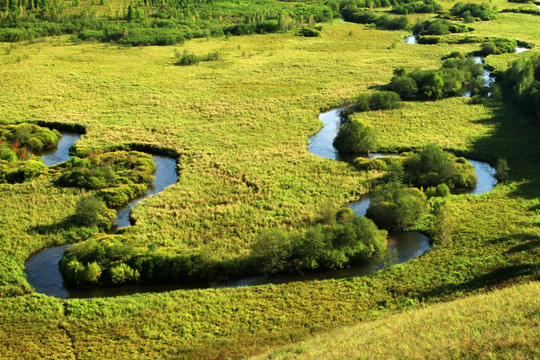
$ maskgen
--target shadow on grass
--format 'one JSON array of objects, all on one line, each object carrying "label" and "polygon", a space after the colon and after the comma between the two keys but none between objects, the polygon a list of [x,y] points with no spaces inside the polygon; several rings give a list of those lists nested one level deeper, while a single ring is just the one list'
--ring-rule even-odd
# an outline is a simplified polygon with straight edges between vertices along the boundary
[{"label": "shadow on grass", "polygon": [[42,235],[63,233],[71,231],[75,229],[80,228],[80,226],[76,224],[73,216],[69,216],[64,219],[52,224],[42,225],[38,225],[34,226],[29,229],[31,231]]},{"label": "shadow on grass", "polygon": [[458,293],[468,293],[481,289],[497,287],[504,287],[527,280],[534,280],[538,278],[540,268],[540,264],[521,264],[517,265],[510,265],[497,268],[485,274],[476,277],[472,279],[459,284],[450,284],[437,287],[425,292],[421,293],[421,298],[438,298],[442,296]]},{"label": "shadow on grass", "polygon": [[518,183],[509,195],[511,197],[529,199],[540,197],[540,141],[540,123],[531,118],[521,116],[511,105],[494,102],[487,102],[484,106],[492,112],[492,117],[480,120],[476,123],[490,125],[494,130],[489,135],[476,140],[471,147],[471,153],[496,165],[498,159],[506,159],[510,167],[509,180]]}]

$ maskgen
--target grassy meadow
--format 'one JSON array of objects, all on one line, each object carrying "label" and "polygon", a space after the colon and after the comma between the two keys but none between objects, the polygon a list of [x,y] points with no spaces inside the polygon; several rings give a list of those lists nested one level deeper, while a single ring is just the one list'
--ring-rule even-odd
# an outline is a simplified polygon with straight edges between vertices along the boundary
[{"label": "grassy meadow", "polygon": [[[341,205],[368,192],[373,173],[358,172],[350,165],[317,157],[307,152],[307,139],[322,127],[318,114],[389,81],[396,67],[438,69],[441,57],[455,50],[478,51],[479,45],[407,45],[402,42],[408,31],[379,31],[361,25],[337,21],[323,25],[322,37],[306,38],[290,33],[190,40],[182,46],[130,47],[93,43],[73,44],[67,36],[48,38],[32,43],[0,44],[0,77],[5,91],[0,92],[0,122],[46,121],[82,125],[88,131],[77,144],[78,149],[105,149],[132,144],[146,144],[171,149],[179,153],[179,182],[135,207],[136,226],[124,230],[142,245],[169,252],[198,252],[217,259],[232,260],[246,255],[257,232],[268,227],[295,230],[314,220],[322,207],[330,203]],[[243,358],[348,325],[342,339],[349,344],[352,334],[398,322],[418,330],[410,316],[435,328],[440,312],[451,311],[447,318],[468,319],[477,313],[460,312],[460,307],[477,303],[494,312],[498,320],[482,317],[464,327],[470,331],[500,324],[501,312],[510,307],[518,310],[511,334],[516,348],[494,353],[526,358],[537,346],[526,333],[512,332],[527,322],[528,310],[537,323],[537,304],[526,300],[537,298],[537,283],[477,297],[467,296],[538,279],[540,273],[539,126],[501,104],[471,105],[468,99],[455,98],[432,102],[407,102],[402,109],[353,115],[374,127],[381,150],[411,149],[434,141],[445,148],[495,163],[498,158],[508,159],[511,179],[483,196],[451,196],[449,204],[455,229],[451,243],[434,243],[431,251],[420,257],[372,276],[252,287],[187,290],[106,298],[61,300],[34,293],[23,273],[24,261],[37,249],[80,239],[76,229],[61,226],[86,192],[52,186],[53,173],[23,184],[0,186],[0,353],[3,358],[102,358],[128,359],[181,358]],[[498,20],[473,24],[481,36],[506,36],[539,45],[536,17],[522,14],[500,14]],[[222,59],[185,67],[175,66],[175,52],[203,55],[217,50]],[[480,356],[484,347],[454,343],[439,351],[444,356],[457,348],[466,357]],[[277,352],[285,357],[318,351],[308,343]],[[382,343],[373,353],[391,357],[398,350]],[[502,69],[514,55],[487,58]],[[411,343],[410,357],[430,351]],[[328,342],[342,335],[321,335]],[[387,332],[388,341],[399,342],[391,332]],[[434,304],[459,299],[457,303]],[[505,307],[493,305],[501,300]]]},{"label": "grassy meadow", "polygon": [[540,287],[537,282],[510,288],[413,311],[409,311],[383,319],[344,328],[339,328],[323,335],[316,336],[308,341],[288,346],[256,358],[263,359],[311,359],[315,358],[336,359],[348,358],[363,359],[431,359],[470,358],[471,353],[481,353],[479,359],[531,359],[540,356],[538,348]]}]

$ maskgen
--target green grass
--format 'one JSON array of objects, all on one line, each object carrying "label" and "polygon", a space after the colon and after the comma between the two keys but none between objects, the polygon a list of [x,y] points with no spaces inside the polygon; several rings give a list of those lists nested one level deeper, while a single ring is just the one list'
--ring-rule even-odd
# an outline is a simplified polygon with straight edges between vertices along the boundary
[{"label": "green grass", "polygon": [[[136,226],[127,230],[143,245],[154,245],[164,251],[200,251],[220,259],[234,259],[247,253],[257,231],[271,226],[294,230],[313,220],[322,203],[344,204],[368,191],[368,180],[376,174],[357,172],[351,166],[310,155],[306,146],[308,137],[322,127],[317,114],[377,85],[388,83],[395,67],[439,69],[441,57],[456,49],[471,51],[479,47],[474,45],[411,46],[401,43],[406,32],[368,30],[360,25],[335,22],[325,26],[320,38],[306,38],[283,34],[189,41],[183,48],[198,55],[218,50],[223,60],[186,67],[173,66],[175,47],[126,48],[99,44],[72,45],[66,38],[54,38],[33,44],[0,45],[0,77],[8,91],[0,92],[0,119],[10,122],[43,120],[85,125],[87,132],[80,141],[80,148],[112,148],[123,144],[144,143],[173,149],[180,154],[180,182],[135,207]],[[368,277],[230,289],[204,289],[99,299],[61,300],[33,294],[22,273],[25,259],[39,248],[67,241],[78,235],[54,226],[72,214],[83,192],[53,187],[49,176],[19,185],[0,185],[0,279],[2,330],[0,353],[6,358],[18,358],[23,351],[27,358],[68,357],[76,354],[78,359],[103,358],[237,358],[256,354],[321,332],[429,304],[454,299],[537,278],[540,264],[538,139],[540,132],[538,126],[499,106],[470,106],[461,98],[432,103],[407,103],[401,111],[363,114],[378,133],[381,148],[413,148],[434,140],[450,150],[467,151],[472,157],[509,159],[511,181],[482,196],[451,196],[451,217],[456,226],[452,243],[434,245],[430,252],[405,264]],[[533,36],[533,24],[512,37]],[[257,192],[245,182],[257,183]]]},{"label": "green grass", "polygon": [[375,321],[337,329],[302,342],[284,347],[259,357],[256,359],[353,359],[463,359],[467,358],[490,359],[532,359],[540,356],[540,284],[531,283],[482,295],[478,295],[452,302],[430,306],[420,310],[410,311]]}]

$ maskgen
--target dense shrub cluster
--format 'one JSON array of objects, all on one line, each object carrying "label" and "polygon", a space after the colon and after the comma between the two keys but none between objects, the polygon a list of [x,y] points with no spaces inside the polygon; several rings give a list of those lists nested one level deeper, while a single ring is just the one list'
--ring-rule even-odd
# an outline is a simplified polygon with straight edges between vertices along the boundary
[{"label": "dense shrub cluster", "polygon": [[474,21],[476,19],[482,20],[484,21],[496,19],[496,10],[487,4],[465,3],[459,2],[450,9],[450,15],[463,19],[468,22]]},{"label": "dense shrub cluster", "polygon": [[[39,0],[39,4],[33,1],[19,0],[8,0],[13,6],[7,6],[8,1],[0,4],[0,41],[13,42],[28,40],[32,41],[37,37],[73,34],[75,40],[110,42],[134,46],[179,44],[189,39],[213,36],[260,34],[288,30],[303,24],[306,20],[310,23],[328,21],[339,15],[339,6],[335,3],[306,5],[302,4],[292,7],[273,2],[252,3],[240,5],[236,4],[232,7],[227,4],[202,1],[172,1],[162,2],[148,1],[144,3],[128,4],[125,9],[114,16],[109,13],[106,18],[99,18],[94,12],[93,7],[83,8],[79,14],[64,14],[65,4],[60,5],[46,0]],[[193,3],[197,3],[197,9],[193,9]]]},{"label": "dense shrub cluster", "polygon": [[77,224],[86,227],[94,227],[101,230],[109,230],[116,217],[116,211],[107,208],[107,206],[101,198],[93,196],[87,196],[78,203],[72,220]]},{"label": "dense shrub cluster", "polygon": [[405,174],[404,182],[415,186],[427,188],[440,185],[444,183],[450,188],[471,188],[475,186],[477,180],[473,166],[465,158],[458,158],[451,154],[443,151],[440,147],[435,144],[428,144],[421,152],[407,155],[403,162]]},{"label": "dense shrub cluster", "polygon": [[32,151],[38,153],[53,148],[57,145],[61,135],[57,130],[53,130],[33,124],[25,123],[15,125],[6,125],[0,127],[0,142],[6,142],[12,144],[16,143],[21,147],[26,147]]},{"label": "dense shrub cluster", "polygon": [[61,261],[61,268],[66,280],[75,285],[92,284],[111,284],[171,282],[184,283],[206,281],[227,277],[263,273],[270,273],[342,268],[354,262],[364,260],[385,250],[386,246],[386,232],[378,230],[373,222],[363,217],[357,219],[352,210],[347,208],[335,213],[332,223],[315,225],[301,233],[288,233],[275,229],[265,231],[258,236],[249,257],[231,262],[217,261],[208,254],[202,253],[178,253],[156,252],[146,248],[134,246],[129,238],[121,236],[101,235],[81,243],[72,245],[65,253]]},{"label": "dense shrub cluster", "polygon": [[511,63],[510,67],[506,71],[499,76],[503,77],[499,83],[501,88],[504,100],[514,105],[522,113],[540,120],[540,56],[536,56],[529,58],[521,58]]},{"label": "dense shrub cluster", "polygon": [[56,147],[61,136],[58,131],[45,128],[32,124],[22,123],[24,124],[0,126],[0,183],[20,183],[34,178],[47,171],[47,167],[43,163],[33,152],[40,152]]},{"label": "dense shrub cluster", "polygon": [[217,51],[215,52],[211,52],[203,56],[198,56],[194,54],[189,54],[179,55],[177,56],[177,60],[174,65],[184,66],[188,66],[197,64],[202,61],[216,61],[220,59],[220,55]]},{"label": "dense shrub cluster", "polygon": [[84,159],[73,157],[65,163],[65,169],[56,181],[56,185],[75,187],[93,190],[98,190],[97,195],[103,199],[109,207],[118,207],[137,197],[142,196],[154,179],[155,165],[150,155],[135,151],[117,151],[102,154],[94,155]]},{"label": "dense shrub cluster", "polygon": [[347,119],[344,124],[340,127],[339,131],[333,142],[334,147],[342,154],[368,154],[374,147],[376,143],[375,135],[372,128],[360,122]]},{"label": "dense shrub cluster", "polygon": [[402,108],[403,104],[399,95],[392,91],[380,91],[372,94],[362,94],[357,97],[354,101],[352,105],[345,112],[361,112],[373,110],[386,110]]},{"label": "dense shrub cluster", "polygon": [[427,35],[443,35],[451,33],[464,33],[470,31],[469,27],[463,24],[459,24],[451,22],[447,20],[441,19],[436,19],[434,20],[429,20],[416,24],[413,28],[413,32],[422,36]]},{"label": "dense shrub cluster", "polygon": [[540,15],[540,9],[532,9],[516,8],[513,8],[509,9],[504,9],[500,11],[503,13],[517,13],[533,15]]},{"label": "dense shrub cluster", "polygon": [[492,54],[497,55],[505,53],[514,53],[517,45],[516,41],[511,39],[500,38],[496,38],[488,41],[483,42],[481,45],[481,53],[487,56]]},{"label": "dense shrub cluster", "polygon": [[381,228],[392,230],[405,230],[416,222],[424,210],[426,198],[425,194],[420,190],[416,188],[408,188],[398,182],[393,182],[375,188],[371,196],[371,203],[365,215],[371,219]]},{"label": "dense shrub cluster", "polygon": [[377,28],[387,30],[404,30],[408,28],[409,24],[407,18],[404,16],[398,16],[394,17],[386,15],[379,15],[371,11],[351,6],[343,8],[341,13],[345,21],[363,24],[375,24]]},{"label": "dense shrub cluster", "polygon": [[303,234],[290,234],[277,230],[269,230],[262,233],[253,245],[251,256],[260,267],[261,272],[271,273],[341,268],[351,263],[366,259],[386,249],[386,233],[377,229],[374,223],[368,219],[361,217],[350,220],[350,217],[342,214],[343,222],[330,225],[317,225],[310,228]]},{"label": "dense shrub cluster", "polygon": [[319,37],[321,34],[321,32],[315,29],[309,28],[301,28],[298,34],[301,36],[308,37]]},{"label": "dense shrub cluster", "polygon": [[437,100],[445,97],[456,96],[460,96],[465,87],[474,94],[488,91],[484,87],[484,81],[480,76],[483,72],[482,65],[477,63],[471,58],[465,58],[459,54],[455,54],[455,57],[447,58],[444,62],[440,70],[426,70],[416,69],[411,72],[407,72],[402,68],[394,70],[394,75],[391,81],[387,86],[388,89],[397,93],[405,100],[421,99],[424,100]]},{"label": "dense shrub cluster", "polygon": [[403,15],[411,14],[416,13],[434,13],[442,10],[442,6],[433,0],[425,0],[421,1],[418,1],[396,5],[392,8],[392,12]]}]

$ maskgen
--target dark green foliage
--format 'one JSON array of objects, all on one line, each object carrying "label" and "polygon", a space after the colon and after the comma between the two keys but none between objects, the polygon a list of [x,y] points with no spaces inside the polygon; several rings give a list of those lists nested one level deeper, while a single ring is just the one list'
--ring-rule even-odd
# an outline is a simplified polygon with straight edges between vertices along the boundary
[{"label": "dark green foliage", "polygon": [[499,159],[496,165],[495,170],[496,168],[496,173],[495,177],[500,181],[505,181],[509,179],[510,169],[506,159]]},{"label": "dark green foliage", "polygon": [[421,152],[407,156],[403,163],[405,172],[405,177],[404,181],[418,187],[424,187],[437,186],[444,183],[450,188],[472,188],[476,183],[476,177],[473,166],[466,161],[462,161],[451,154],[444,152],[440,147],[435,144],[428,144]]},{"label": "dark green foliage", "polygon": [[354,111],[359,112],[374,110],[387,110],[401,108],[403,105],[400,96],[396,92],[390,91],[382,91],[372,94],[363,94],[358,96],[355,100],[352,106],[347,110],[350,112]]},{"label": "dark green foliage", "polygon": [[395,92],[391,91],[380,91],[375,93],[371,96],[370,103],[370,110],[385,110],[401,108],[403,105],[399,94]]},{"label": "dark green foliage", "polygon": [[310,228],[303,234],[293,234],[289,236],[285,233],[274,230],[262,233],[254,244],[251,256],[257,263],[262,264],[261,270],[266,273],[299,271],[341,268],[353,262],[360,261],[383,251],[386,246],[386,233],[382,232],[369,220],[363,217],[356,218],[348,211],[338,211],[338,222],[332,225],[317,225]]},{"label": "dark green foliage", "polygon": [[75,187],[91,190],[98,190],[97,195],[103,199],[109,207],[118,207],[137,197],[142,196],[154,179],[152,174],[155,170],[155,165],[150,155],[135,151],[116,151],[92,156],[84,159],[73,157],[65,163],[65,169],[56,181],[56,185]]},{"label": "dark green foliage", "polygon": [[450,15],[466,20],[473,19],[479,19],[484,21],[496,19],[496,11],[487,4],[483,4],[469,3],[465,4],[461,2],[459,2],[450,9]]},{"label": "dark green foliage", "polygon": [[303,28],[299,31],[299,35],[301,36],[308,37],[317,37],[321,35],[320,31],[313,29],[307,28]]},{"label": "dark green foliage", "polygon": [[88,227],[96,227],[100,229],[106,230],[110,229],[115,218],[117,212],[108,209],[104,201],[97,197],[93,196],[88,196],[81,199],[81,200],[77,205],[73,219],[76,224]]},{"label": "dark green foliage", "polygon": [[425,100],[437,100],[445,97],[456,96],[460,96],[465,88],[469,89],[473,93],[477,93],[481,92],[484,85],[484,81],[480,76],[483,72],[481,64],[477,64],[472,58],[463,58],[460,53],[453,57],[446,57],[446,58],[440,70],[424,70],[416,69],[408,74],[404,69],[398,69],[394,70],[394,75],[387,88],[399,94],[403,99],[408,100],[420,99]]},{"label": "dark green foliage", "polygon": [[357,217],[355,213],[351,208],[347,207],[341,207],[336,213],[336,221],[339,223],[347,223],[353,221]]},{"label": "dark green foliage", "polygon": [[[309,18],[311,22],[320,22],[332,20],[338,13],[329,6],[322,4],[298,5],[293,8],[276,2],[264,1],[260,3],[237,4],[233,2],[181,1],[147,1],[143,3],[129,3],[123,13],[119,13],[115,16],[108,14],[106,18],[98,18],[91,7],[82,9],[80,14],[63,14],[63,6],[43,0],[38,4],[33,1],[9,0],[12,8],[6,18],[0,22],[0,41],[15,42],[34,39],[38,37],[73,34],[73,39],[116,43],[134,46],[182,44],[185,40],[212,36],[261,34],[287,30]],[[27,8],[23,14],[19,12],[20,7]],[[100,0],[101,5],[105,0]]]},{"label": "dark green foliage", "polygon": [[407,3],[400,4],[393,6],[392,11],[393,13],[404,15],[416,13],[434,13],[442,10],[442,6],[434,1],[432,0],[422,0],[424,1],[419,1]]},{"label": "dark green foliage", "polygon": [[540,119],[540,55],[529,58],[521,58],[513,62],[510,66],[504,73],[500,74],[503,80],[499,82],[504,100],[512,104],[523,114]]},{"label": "dark green foliage", "polygon": [[178,60],[174,63],[176,64],[174,65],[185,66],[195,65],[202,61],[216,61],[220,59],[220,55],[217,51],[215,52],[211,52],[202,57],[194,54],[191,54],[177,55]]},{"label": "dark green foliage", "polygon": [[57,145],[61,135],[57,130],[53,130],[28,123],[22,123],[17,125],[8,125],[0,127],[0,142],[6,142],[12,144],[16,143],[18,147],[26,147],[32,151],[38,153],[53,148]]},{"label": "dark green foliage", "polygon": [[507,9],[503,9],[499,12],[506,13],[517,13],[533,15],[540,15],[540,9],[533,9],[515,8],[511,8]]},{"label": "dark green foliage", "polygon": [[201,57],[198,56],[194,54],[186,54],[179,58],[175,65],[186,66],[194,65],[199,63],[201,61]]},{"label": "dark green foliage", "polygon": [[504,53],[514,53],[516,48],[517,44],[515,40],[500,38],[484,42],[481,45],[481,53],[487,56],[491,54],[496,55]]},{"label": "dark green foliage", "polygon": [[366,216],[374,221],[381,228],[392,230],[403,230],[413,225],[423,212],[426,198],[422,191],[415,188],[407,188],[400,183],[389,183],[382,186],[376,187],[371,196],[371,204],[367,211]]},{"label": "dark green foliage", "polygon": [[376,142],[375,135],[372,129],[360,122],[347,120],[340,128],[338,133],[333,142],[334,146],[340,153],[347,154],[368,154],[374,147]]},{"label": "dark green foliage", "polygon": [[450,190],[448,186],[444,183],[440,184],[435,187],[428,187],[425,192],[428,198],[435,197],[446,197],[450,195]]},{"label": "dark green foliage", "polygon": [[[110,284],[171,282],[184,283],[213,280],[231,276],[244,276],[257,273],[270,273],[341,268],[353,262],[363,260],[380,253],[386,249],[386,232],[378,230],[373,222],[363,217],[357,219],[352,210],[347,208],[334,211],[332,223],[315,225],[300,233],[289,233],[276,229],[272,229],[261,232],[253,246],[250,257],[232,262],[214,260],[209,253],[169,253],[155,252],[149,249],[132,245],[132,240],[124,236],[99,235],[84,242],[73,245],[65,252],[60,264],[66,280],[75,285],[92,284]],[[84,208],[103,215],[107,209],[104,204],[95,198],[85,198]]]},{"label": "dark green foliage", "polygon": [[29,160],[27,161],[21,161],[12,163],[8,166],[0,162],[0,182],[15,183],[21,183],[34,178],[46,172],[47,168],[42,161],[38,160]]},{"label": "dark green foliage", "polygon": [[393,30],[404,30],[408,28],[409,24],[405,16],[401,16],[393,17],[386,15],[378,15],[370,11],[366,10],[360,9],[354,6],[348,6],[343,8],[341,13],[344,20],[351,22],[365,24],[375,24],[378,29]]},{"label": "dark green foliage", "polygon": [[454,23],[447,20],[441,19],[436,19],[432,20],[429,20],[419,23],[414,26],[413,31],[415,34],[424,35],[443,35],[451,33],[460,33],[469,32],[470,30],[466,25]]}]

